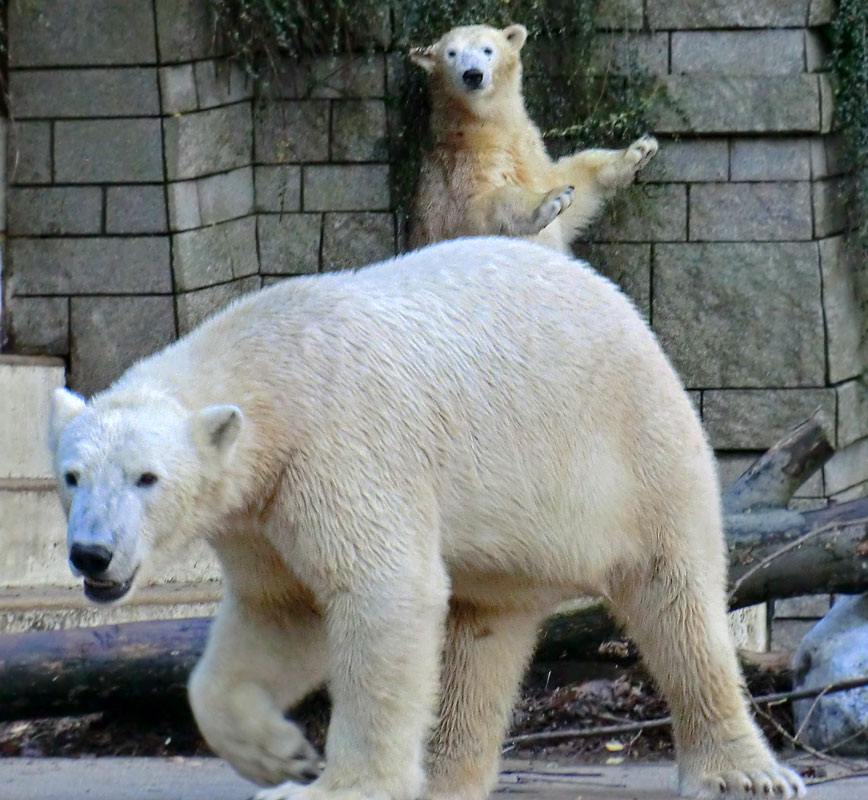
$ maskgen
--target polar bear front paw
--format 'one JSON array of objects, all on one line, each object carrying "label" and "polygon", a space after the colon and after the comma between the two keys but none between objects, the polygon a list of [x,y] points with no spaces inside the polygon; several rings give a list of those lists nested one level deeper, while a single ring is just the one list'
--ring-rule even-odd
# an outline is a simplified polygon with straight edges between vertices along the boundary
[{"label": "polar bear front paw", "polygon": [[534,224],[538,232],[542,230],[548,225],[567,208],[571,205],[575,197],[575,188],[571,186],[563,186],[549,192],[534,212]]},{"label": "polar bear front paw", "polygon": [[626,149],[624,157],[626,162],[632,169],[634,173],[642,169],[658,151],[659,147],[657,140],[653,137],[649,136],[644,136],[634,142]]},{"label": "polar bear front paw", "polygon": [[697,778],[683,778],[679,787],[681,796],[697,798],[701,800],[741,800],[745,798],[765,797],[783,800],[805,796],[805,788],[802,778],[794,771],[782,765],[773,762],[760,768],[722,771],[716,774],[707,774]]}]

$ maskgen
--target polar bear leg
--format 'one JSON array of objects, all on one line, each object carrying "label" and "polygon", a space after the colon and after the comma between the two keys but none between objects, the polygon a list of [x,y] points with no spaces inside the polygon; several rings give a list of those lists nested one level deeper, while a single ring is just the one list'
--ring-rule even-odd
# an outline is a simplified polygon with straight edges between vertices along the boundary
[{"label": "polar bear leg", "polygon": [[483,800],[496,784],[502,742],[523,672],[532,654],[542,614],[484,610],[459,602],[453,602],[448,619],[442,674],[442,691],[439,723],[429,742],[429,780],[427,798],[447,800]]},{"label": "polar bear leg", "polygon": [[742,694],[742,681],[726,620],[722,558],[710,543],[719,525],[713,515],[694,508],[691,530],[673,530],[669,544],[678,543],[670,552],[661,552],[611,584],[609,595],[615,612],[639,647],[648,666],[670,705],[679,766],[679,790],[688,797],[743,798],[766,795],[787,798],[805,793],[802,781],[794,772],[778,764],[749,715]]},{"label": "polar bear leg", "polygon": [[283,711],[323,683],[325,672],[325,645],[321,618],[302,606],[278,620],[266,617],[261,609],[251,609],[238,603],[227,591],[218,611],[205,652],[190,678],[189,687],[190,702],[199,728],[209,745],[241,774],[259,784],[273,784],[289,779],[310,782],[319,773],[319,757],[296,725],[284,718]]}]

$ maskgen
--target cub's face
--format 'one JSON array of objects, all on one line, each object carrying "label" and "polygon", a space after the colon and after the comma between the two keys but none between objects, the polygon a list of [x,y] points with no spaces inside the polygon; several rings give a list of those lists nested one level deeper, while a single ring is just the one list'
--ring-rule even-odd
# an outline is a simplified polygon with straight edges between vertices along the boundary
[{"label": "cub's face", "polygon": [[430,74],[453,96],[462,96],[472,103],[475,98],[490,95],[503,85],[505,78],[516,75],[520,66],[519,53],[527,37],[527,30],[522,25],[513,25],[501,30],[481,25],[454,28],[431,47],[413,49],[410,54],[411,60]]},{"label": "cub's face", "polygon": [[51,435],[59,494],[68,518],[67,543],[69,562],[74,575],[83,577],[85,595],[95,602],[106,603],[120,600],[143,581],[144,567],[154,553],[163,561],[207,524],[208,512],[201,508],[201,493],[219,478],[221,464],[241,428],[241,412],[234,406],[214,406],[192,414],[165,398],[150,397],[133,405],[86,404],[83,399],[61,388],[55,392],[52,412]]}]

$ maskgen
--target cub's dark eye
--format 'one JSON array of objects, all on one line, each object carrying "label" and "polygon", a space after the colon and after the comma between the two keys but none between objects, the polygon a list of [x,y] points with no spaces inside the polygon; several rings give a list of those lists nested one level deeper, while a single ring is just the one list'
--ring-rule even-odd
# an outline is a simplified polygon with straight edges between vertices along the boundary
[{"label": "cub's dark eye", "polygon": [[483,49],[483,53],[487,56],[492,56],[493,52],[492,48],[488,47],[487,47]]},{"label": "cub's dark eye", "polygon": [[455,50],[449,50],[447,54],[449,58],[453,58],[456,57],[457,53]]},{"label": "cub's dark eye", "polygon": [[159,478],[154,473],[146,472],[141,474],[136,483],[137,487],[145,488],[150,487],[156,484]]},{"label": "cub's dark eye", "polygon": [[78,483],[78,477],[75,473],[71,472],[64,473],[64,480],[67,486],[72,488],[77,487]]}]

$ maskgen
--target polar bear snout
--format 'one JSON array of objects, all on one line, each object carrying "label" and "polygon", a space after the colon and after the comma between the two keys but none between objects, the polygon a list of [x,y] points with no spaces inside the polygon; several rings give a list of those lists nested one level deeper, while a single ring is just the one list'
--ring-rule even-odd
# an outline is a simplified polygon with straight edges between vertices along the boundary
[{"label": "polar bear snout", "polygon": [[108,569],[114,553],[106,546],[99,544],[87,544],[76,542],[70,547],[69,558],[72,565],[79,573],[87,578],[98,578]]},{"label": "polar bear snout", "polygon": [[472,68],[465,71],[462,76],[462,81],[469,89],[474,90],[479,89],[483,81],[484,74],[480,69]]}]

